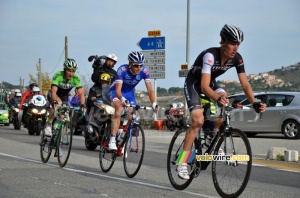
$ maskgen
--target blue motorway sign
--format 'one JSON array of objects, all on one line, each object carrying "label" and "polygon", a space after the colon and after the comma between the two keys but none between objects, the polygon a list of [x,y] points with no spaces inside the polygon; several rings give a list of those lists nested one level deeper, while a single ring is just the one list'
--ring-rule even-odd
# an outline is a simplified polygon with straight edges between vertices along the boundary
[{"label": "blue motorway sign", "polygon": [[156,50],[165,49],[165,37],[147,37],[143,38],[139,41],[137,45],[143,50]]}]

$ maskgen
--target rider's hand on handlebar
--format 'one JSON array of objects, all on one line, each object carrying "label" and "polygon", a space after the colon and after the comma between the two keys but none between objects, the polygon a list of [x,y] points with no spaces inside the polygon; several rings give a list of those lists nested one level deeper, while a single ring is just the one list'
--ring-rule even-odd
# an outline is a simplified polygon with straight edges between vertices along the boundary
[{"label": "rider's hand on handlebar", "polygon": [[264,112],[266,109],[266,104],[262,102],[255,102],[252,104],[254,109],[257,113]]},{"label": "rider's hand on handlebar", "polygon": [[225,106],[228,104],[229,104],[229,100],[224,96],[223,95],[219,97],[217,101],[217,105],[220,107]]},{"label": "rider's hand on handlebar", "polygon": [[128,100],[124,97],[122,97],[121,100],[122,105],[124,106],[128,106],[129,104]]},{"label": "rider's hand on handlebar", "polygon": [[158,110],[158,106],[156,102],[153,102],[152,105],[152,109],[154,113],[155,111],[155,114]]}]

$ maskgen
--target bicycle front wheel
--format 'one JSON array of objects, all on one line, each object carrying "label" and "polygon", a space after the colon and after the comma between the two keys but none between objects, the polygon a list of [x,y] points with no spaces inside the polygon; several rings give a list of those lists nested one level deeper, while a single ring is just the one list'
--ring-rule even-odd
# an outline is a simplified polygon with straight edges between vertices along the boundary
[{"label": "bicycle front wheel", "polygon": [[62,124],[60,134],[60,136],[57,141],[56,152],[57,156],[57,160],[60,167],[64,167],[66,165],[70,155],[72,145],[73,127],[72,127],[70,122],[64,124]]},{"label": "bicycle front wheel", "polygon": [[124,146],[124,150],[123,159],[124,170],[126,174],[129,178],[133,178],[138,172],[140,169],[143,160],[145,149],[145,140],[144,131],[141,125],[135,124],[130,130],[130,135]]},{"label": "bicycle front wheel", "polygon": [[[178,190],[182,190],[188,187],[192,181],[193,179],[193,174],[191,174],[192,170],[191,165],[188,165],[188,170],[190,174],[190,179],[186,180],[179,178],[177,170],[177,165],[176,161],[180,154],[183,150],[183,146],[185,138],[186,133],[186,129],[178,129],[174,135],[169,146],[167,158],[167,165],[168,177],[171,184],[174,188]],[[195,150],[194,145],[193,143],[192,150]]]},{"label": "bicycle front wheel", "polygon": [[235,129],[231,132],[226,132],[224,136],[222,136],[217,144],[214,154],[220,156],[217,160],[212,161],[212,174],[214,185],[218,193],[222,197],[238,197],[244,190],[248,182],[250,176],[252,164],[252,158],[251,147],[246,135],[240,130]]},{"label": "bicycle front wheel", "polygon": [[40,146],[40,154],[41,160],[43,163],[47,163],[51,155],[52,150],[51,145],[51,137],[49,137],[45,136],[44,130],[42,130],[42,134]]},{"label": "bicycle front wheel", "polygon": [[110,136],[111,132],[110,131],[110,127],[108,127],[105,129],[105,133],[103,134],[100,146],[99,158],[100,166],[101,170],[106,173],[107,171],[108,173],[113,166],[116,159],[117,155],[115,151],[110,152],[108,148],[108,144],[110,140]]}]

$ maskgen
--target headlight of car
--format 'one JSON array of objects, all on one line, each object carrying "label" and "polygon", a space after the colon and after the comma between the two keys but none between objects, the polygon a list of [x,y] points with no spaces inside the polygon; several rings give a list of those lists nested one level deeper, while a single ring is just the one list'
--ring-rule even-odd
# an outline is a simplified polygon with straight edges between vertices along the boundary
[{"label": "headlight of car", "polygon": [[3,116],[8,116],[8,113],[4,113]]},{"label": "headlight of car", "polygon": [[42,109],[44,110],[41,110],[40,114],[45,114],[46,113],[46,109]]},{"label": "headlight of car", "polygon": [[37,114],[38,112],[38,110],[33,108],[31,111],[33,112],[31,113]]},{"label": "headlight of car", "polygon": [[105,105],[105,109],[108,114],[114,114],[115,113],[115,109],[112,107],[108,105]]}]

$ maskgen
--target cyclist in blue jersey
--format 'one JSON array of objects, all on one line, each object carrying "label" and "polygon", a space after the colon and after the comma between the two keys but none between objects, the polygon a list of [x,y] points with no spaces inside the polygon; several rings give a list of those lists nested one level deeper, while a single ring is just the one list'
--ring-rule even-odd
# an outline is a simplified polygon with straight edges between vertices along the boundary
[{"label": "cyclist in blue jersey", "polygon": [[[189,151],[199,130],[203,126],[204,120],[203,111],[201,110],[200,95],[203,94],[211,99],[221,107],[229,103],[225,90],[220,87],[216,82],[216,78],[224,73],[231,68],[236,68],[237,74],[243,90],[246,96],[253,105],[257,113],[258,112],[264,112],[266,108],[266,104],[262,103],[255,103],[254,95],[251,87],[247,80],[247,79],[244,67],[244,62],[242,56],[237,51],[244,37],[243,32],[237,27],[225,24],[220,32],[221,40],[221,47],[215,47],[207,49],[200,53],[189,72],[186,78],[184,86],[185,95],[188,107],[191,114],[192,123],[189,129],[187,130],[183,148],[184,151]],[[178,164],[177,170],[180,178],[188,180],[190,177],[188,172],[186,163]],[[214,128],[214,133],[216,133],[222,122],[222,117],[216,120]]]},{"label": "cyclist in blue jersey", "polygon": [[[145,83],[152,106],[153,111],[156,112],[156,108],[155,93],[152,88],[152,84],[150,80],[149,72],[146,67],[143,66],[144,60],[144,55],[137,51],[132,51],[128,56],[129,64],[125,64],[120,66],[117,71],[117,76],[115,80],[111,86],[110,91],[111,100],[115,109],[115,114],[113,118],[111,134],[109,145],[109,150],[117,150],[116,143],[116,136],[120,123],[120,119],[123,108],[122,106],[130,104],[136,105],[136,101],[134,95],[134,88],[140,81],[144,79]],[[128,118],[128,122],[126,126],[123,130],[126,132],[129,125],[130,125],[132,118],[132,108],[129,108]]]}]

